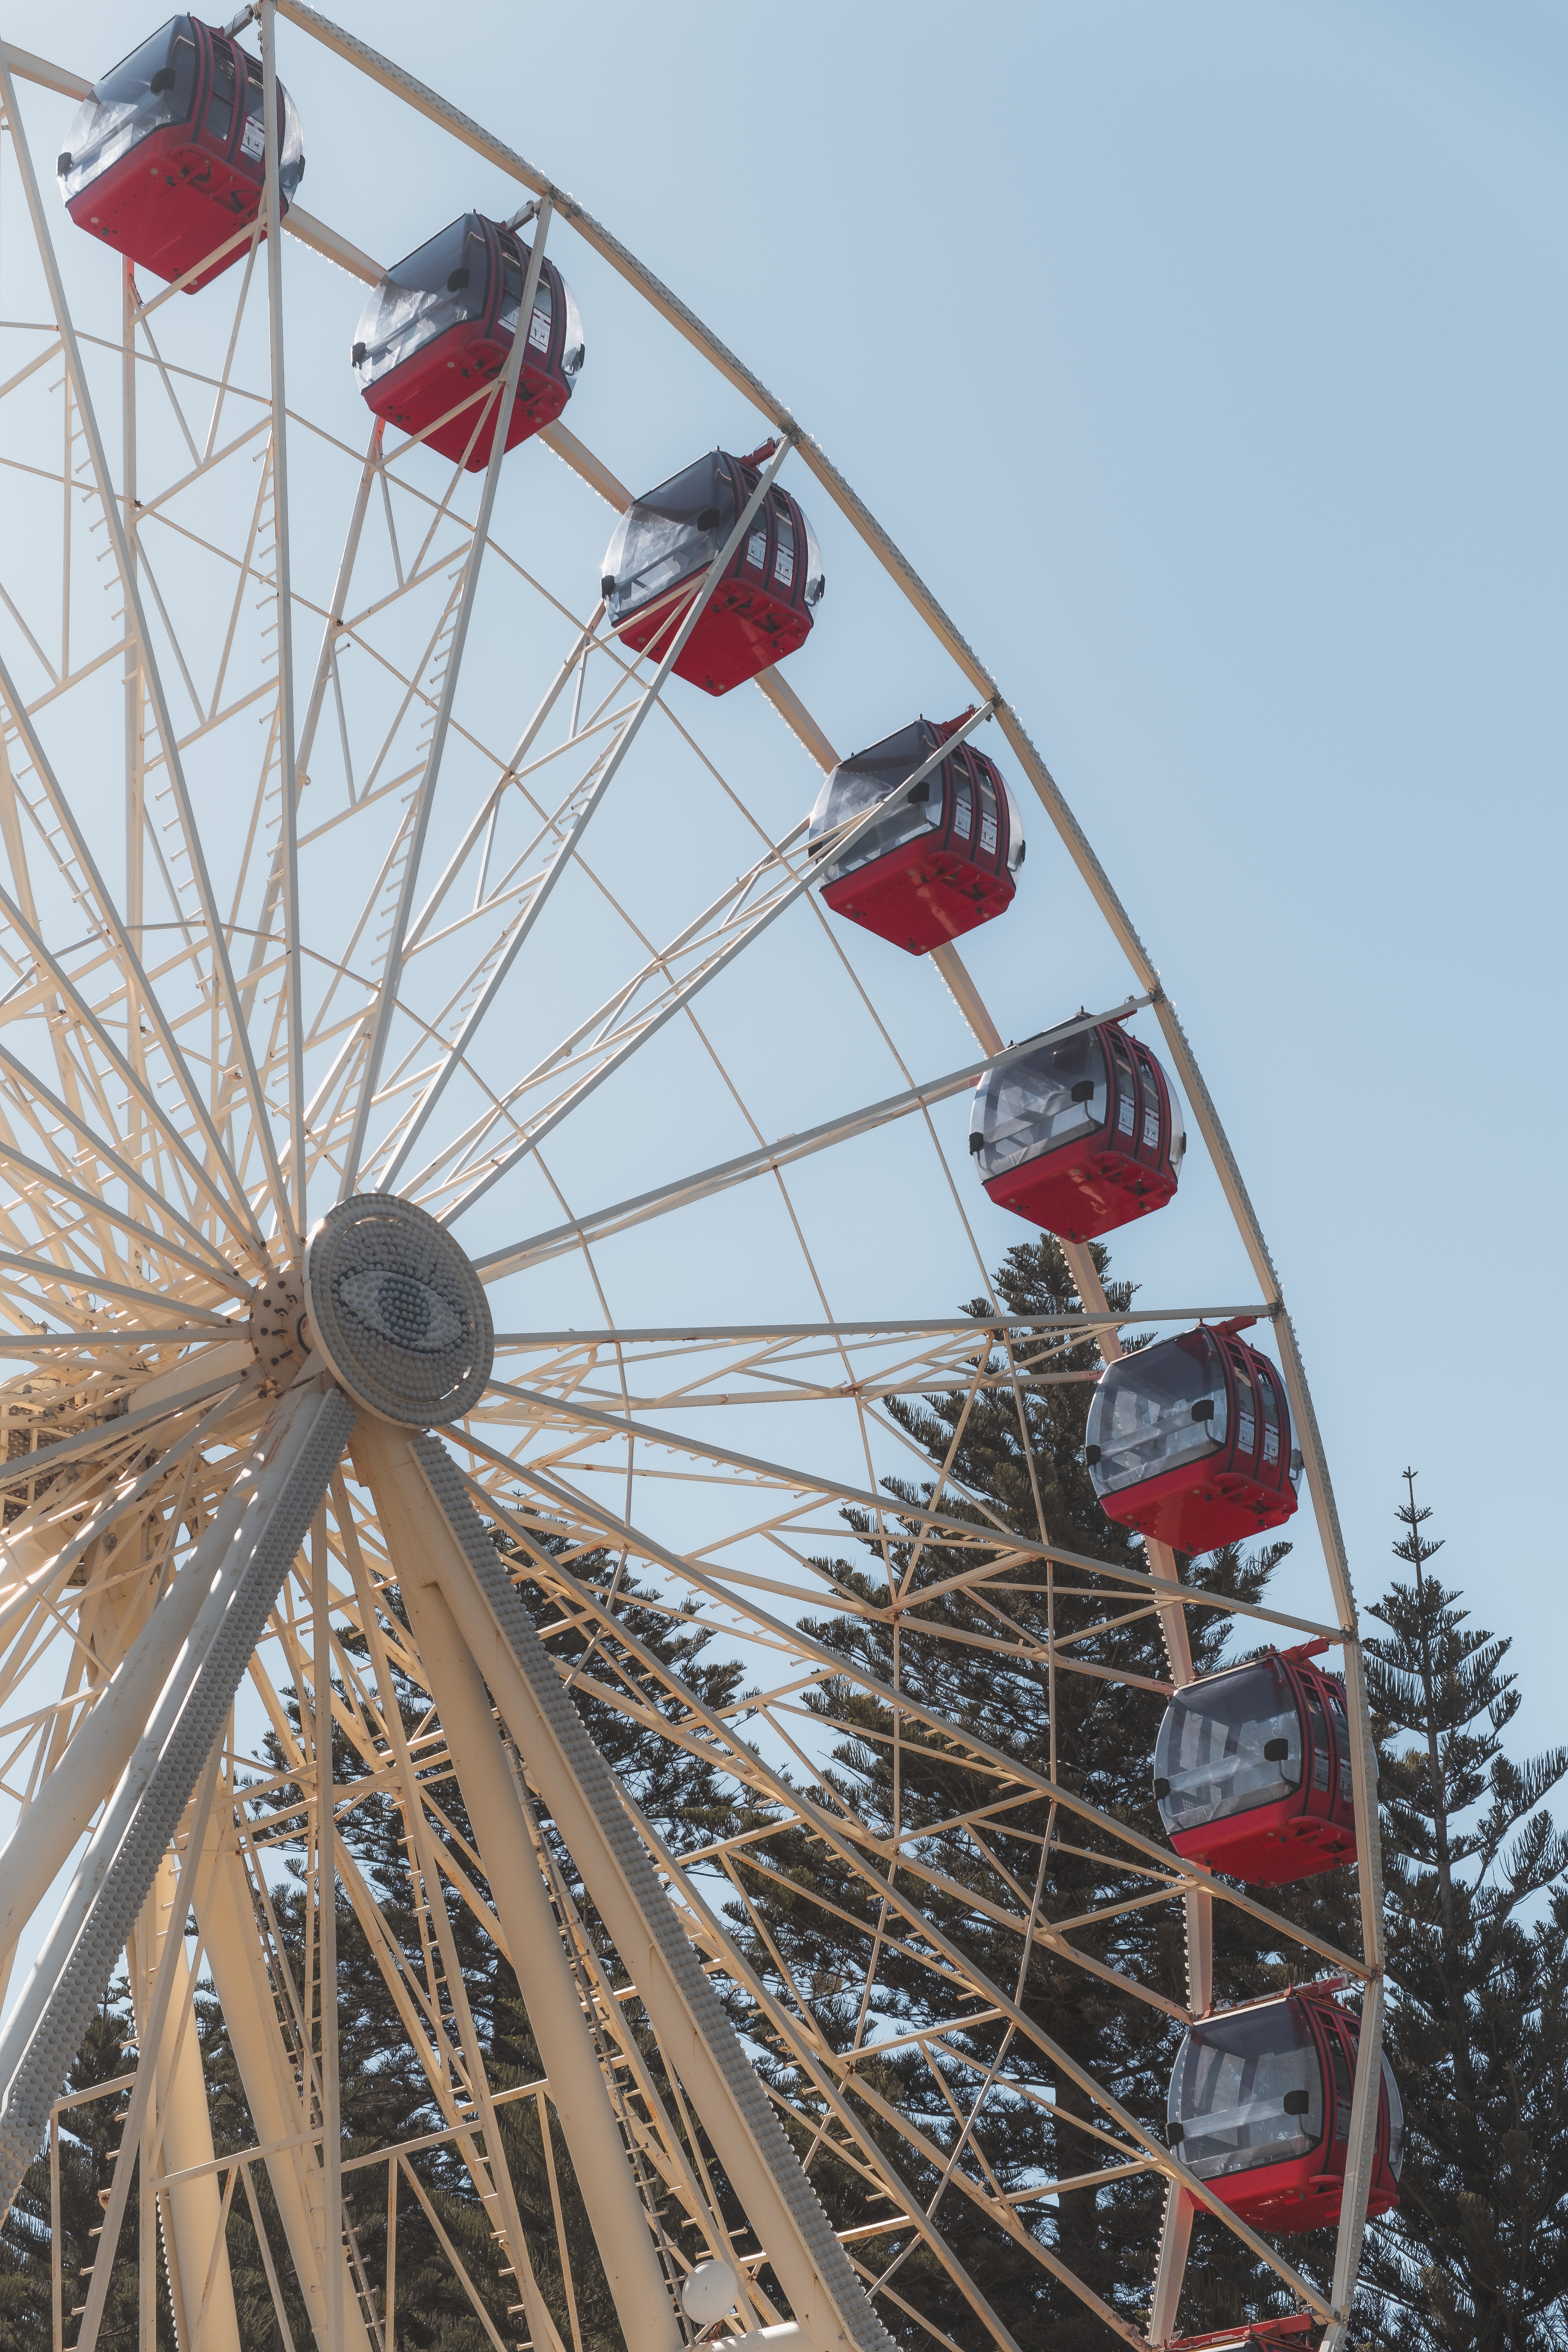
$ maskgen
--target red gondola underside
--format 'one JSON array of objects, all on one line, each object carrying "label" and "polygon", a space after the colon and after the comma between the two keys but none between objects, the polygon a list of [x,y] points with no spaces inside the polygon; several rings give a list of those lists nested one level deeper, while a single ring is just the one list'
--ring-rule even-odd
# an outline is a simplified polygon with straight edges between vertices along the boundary
[{"label": "red gondola underside", "polygon": [[1173,1833],[1170,1841],[1178,1853],[1215,1872],[1254,1885],[1282,1885],[1352,1863],[1356,1852],[1353,1829],[1338,1821],[1301,1816],[1298,1798],[1255,1810],[1236,1821]]},{"label": "red gondola underside", "polygon": [[1197,1467],[1180,1465],[1128,1491],[1100,1498],[1108,1517],[1182,1551],[1198,1554],[1255,1535],[1288,1521],[1299,1507],[1294,1490],[1268,1486],[1242,1469],[1216,1467],[1218,1457]]},{"label": "red gondola underside", "polygon": [[1177,1191],[1176,1176],[1169,1168],[1154,1169],[1090,1137],[1050,1154],[1048,1158],[985,1182],[984,1189],[992,1201],[1068,1241],[1082,1244],[1165,1206]]},{"label": "red gondola underside", "polygon": [[[742,577],[725,579],[718,585],[673,667],[676,675],[717,697],[759,675],[804,645],[812,626],[812,613],[775,595],[761,584]],[[678,630],[696,582],[686,595],[642,612],[619,625],[616,633],[623,643],[639,654],[652,646],[657,660]]]},{"label": "red gondola underside", "polygon": [[830,908],[912,953],[923,955],[1005,912],[1016,893],[1010,873],[985,873],[964,856],[914,841],[825,887],[821,895]]},{"label": "red gondola underside", "polygon": [[[181,118],[149,130],[66,199],[74,224],[136,264],[170,282],[181,277],[259,216],[265,173],[260,64],[221,30],[192,18],[178,18],[97,87],[84,111],[99,102],[100,121],[121,94],[117,85],[166,56],[177,62],[163,66],[157,83],[142,82],[144,106],[171,85],[167,104],[178,108]],[[245,257],[248,241],[243,237],[184,289],[195,294]],[[279,188],[280,216],[289,211],[289,192],[304,166],[298,157]],[[279,148],[292,113],[279,85]],[[59,158],[62,175],[72,164],[68,150]],[[84,149],[77,170],[86,167],[91,150]]]},{"label": "red gondola underside", "polygon": [[[425,435],[426,446],[452,462],[464,461],[468,471],[486,467],[494,444],[495,425],[481,416],[483,390],[504,372],[511,338],[475,332],[471,323],[460,322],[443,332],[364,390],[364,398],[372,411],[411,436]],[[566,382],[524,359],[503,447],[510,450],[560,417],[571,394]]]},{"label": "red gondola underside", "polygon": [[[167,282],[181,277],[237,230],[255,223],[261,205],[261,182],[237,161],[226,161],[194,141],[189,124],[155,131],[67,205],[73,223]],[[244,240],[194,279],[184,291],[199,291],[245,256]]]},{"label": "red gondola underside", "polygon": [[[1209,2181],[1210,2188],[1240,2220],[1271,2234],[1293,2235],[1338,2225],[1343,2195],[1345,2143],[1341,2140],[1327,2149],[1321,2146],[1308,2156]],[[1370,2221],[1398,2205],[1398,2186],[1383,2150],[1387,2130],[1385,2118],[1379,2131],[1379,2147],[1365,2213]]]}]

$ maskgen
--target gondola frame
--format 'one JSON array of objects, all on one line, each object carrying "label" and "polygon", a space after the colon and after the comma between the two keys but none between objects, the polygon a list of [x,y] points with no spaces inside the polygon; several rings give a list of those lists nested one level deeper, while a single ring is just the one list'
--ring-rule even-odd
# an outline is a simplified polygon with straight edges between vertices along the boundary
[{"label": "gondola frame", "polygon": [[[456,219],[388,271],[367,303],[351,355],[366,404],[376,415],[470,472],[489,464],[499,423],[484,410],[482,394],[507,366],[515,332],[523,331],[521,309],[531,251],[517,233],[475,211]],[[373,373],[374,347],[364,338],[379,306],[384,316],[389,288],[402,292],[395,273],[459,230],[463,250],[477,233],[484,246],[485,290],[470,312],[427,338],[382,373]],[[536,299],[506,433],[507,453],[558,419],[573,394],[581,358],[574,365],[568,341],[577,312],[559,268],[547,255],[542,258],[539,282],[547,294],[549,325],[542,344],[536,340],[536,324],[545,314]],[[509,299],[508,264],[517,278],[518,327],[506,327],[500,316]]]},{"label": "gondola frame", "polygon": [[[775,445],[770,442],[742,458],[718,448],[637,500],[622,516],[605,557],[601,584],[612,628],[627,649],[660,660],[678,632],[697,587],[754,489]],[[775,479],[769,488],[673,666],[674,674],[717,698],[770,668],[803,646],[811,631],[824,583],[815,534],[799,502]],[[712,467],[710,501],[716,522],[710,530],[691,530],[691,558],[680,573],[641,600],[628,602],[620,587],[622,562],[641,513],[658,512],[657,500],[683,485],[705,462]]]},{"label": "gondola frame", "polygon": [[[1156,1741],[1154,1793],[1170,1843],[1183,1857],[1249,1885],[1281,1885],[1355,1863],[1357,1852],[1347,1702],[1342,1683],[1310,1662],[1328,1646],[1320,1640],[1282,1652],[1277,1650],[1177,1689],[1168,1707]],[[1295,1707],[1300,1732],[1300,1771],[1297,1787],[1285,1797],[1245,1807],[1186,1829],[1173,1827],[1158,1769],[1173,1718],[1179,1705],[1196,1714],[1190,1694],[1268,1668],[1279,1672]]]},{"label": "gondola frame", "polygon": [[[1295,2235],[1338,2223],[1342,2200],[1353,2081],[1359,2043],[1359,2020],[1339,2004],[1331,1987],[1306,1987],[1219,2011],[1197,2021],[1184,2039],[1173,2073],[1168,2105],[1174,2102],[1188,2044],[1206,2026],[1277,2006],[1290,2009],[1307,2031],[1319,2067],[1323,2126],[1310,2150],[1273,2163],[1241,2165],[1227,2172],[1207,2171],[1197,2174],[1206,2188],[1243,2221],[1276,2234]],[[1368,2190],[1367,2219],[1374,2219],[1397,2205],[1403,2113],[1396,2131],[1391,2095],[1397,2101],[1397,2089],[1385,2060],[1382,2061],[1376,2142]],[[1174,2152],[1180,2155],[1194,2121],[1169,2116],[1167,2128]]]},{"label": "gondola frame", "polygon": [[[980,1173],[984,1191],[993,1202],[1074,1244],[1085,1243],[1163,1208],[1177,1192],[1185,1129],[1173,1087],[1159,1059],[1144,1043],[1112,1020],[1084,1033],[1097,1043],[1104,1061],[1106,1109],[1100,1125],[1057,1145],[1047,1142],[995,1174]],[[989,1093],[1008,1065],[986,1072],[975,1088],[970,1138],[970,1153],[982,1162],[989,1147],[983,1124]]]},{"label": "gondola frame", "polygon": [[[1294,1478],[1299,1466],[1283,1378],[1278,1367],[1237,1335],[1253,1318],[1237,1318],[1184,1334],[1108,1366],[1099,1380],[1089,1417],[1085,1455],[1101,1507],[1112,1521],[1190,1555],[1205,1552],[1284,1525],[1299,1507]],[[1203,1454],[1195,1447],[1171,1469],[1114,1489],[1099,1475],[1101,1454],[1092,1432],[1104,1401],[1169,1349],[1191,1341],[1202,1332],[1217,1348],[1226,1398],[1225,1436]],[[1260,1391],[1273,1401],[1277,1460],[1268,1462],[1269,1419],[1258,1402]],[[1250,1411],[1242,1410],[1243,1381],[1252,1400]],[[1241,1442],[1248,1422],[1253,1429],[1250,1445]]]},{"label": "gondola frame", "polygon": [[[148,129],[73,190],[80,155],[69,147],[57,159],[57,177],[72,223],[136,265],[173,283],[237,230],[254,224],[260,213],[265,180],[265,141],[261,112],[261,64],[224,29],[190,16],[175,16],[101,77],[71,127],[75,135],[88,106],[111,104],[105,89],[163,38],[166,43],[164,72],[184,33],[189,33],[195,53],[190,97],[183,114]],[[279,216],[285,216],[304,167],[298,117],[281,81],[277,94],[279,153]],[[190,280],[184,291],[198,293],[245,257],[244,241]],[[233,72],[233,96],[225,101],[218,91],[219,68],[227,60]],[[216,127],[215,109],[226,102],[231,111],[227,130]]]}]

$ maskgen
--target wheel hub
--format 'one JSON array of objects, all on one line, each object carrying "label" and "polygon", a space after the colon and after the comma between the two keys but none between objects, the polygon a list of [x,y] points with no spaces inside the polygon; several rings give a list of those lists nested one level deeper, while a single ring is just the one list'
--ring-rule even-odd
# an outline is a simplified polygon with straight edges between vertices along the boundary
[{"label": "wheel hub", "polygon": [[483,1287],[461,1247],[426,1211],[390,1193],[359,1194],[331,1210],[311,1234],[304,1260],[303,1285],[309,1341],[323,1357],[341,1386],[362,1408],[401,1425],[423,1428],[452,1421],[470,1410],[485,1391],[494,1360],[493,1328]]},{"label": "wheel hub", "polygon": [[288,1387],[304,1362],[309,1348],[303,1333],[305,1299],[302,1268],[297,1263],[275,1272],[256,1294],[250,1312],[248,1336],[258,1360],[267,1372],[260,1393],[271,1397]]}]

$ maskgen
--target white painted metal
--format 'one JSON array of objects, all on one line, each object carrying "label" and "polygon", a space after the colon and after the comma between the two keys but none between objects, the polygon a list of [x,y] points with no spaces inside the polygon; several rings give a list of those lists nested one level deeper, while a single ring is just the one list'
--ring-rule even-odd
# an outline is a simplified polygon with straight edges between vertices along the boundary
[{"label": "white painted metal", "polygon": [[368,1421],[361,1425],[354,1448],[355,1471],[376,1496],[377,1513],[458,1778],[479,1832],[480,1851],[538,2044],[548,2055],[552,2097],[581,2178],[600,2183],[604,2200],[594,2210],[595,2235],[629,2352],[677,2352],[680,2338],[621,2137],[563,1952],[479,1670],[454,1620],[438,1580],[437,1553],[452,1542],[432,1503],[408,1438]]},{"label": "white painted metal", "polygon": [[[205,2297],[201,2352],[241,2352],[227,2252],[220,2229],[221,2197],[215,2173],[211,2122],[193,2006],[194,1982],[183,1950],[175,1947],[173,1990],[157,2053],[157,2074],[142,2145],[143,2160],[155,2175],[194,2173],[197,2177],[175,2181],[163,2195],[163,2242],[174,2286],[176,2306],[194,2312]],[[170,1860],[164,1859],[127,1954],[142,2048],[152,2047],[146,2038],[157,1971],[175,1913],[176,1877]],[[142,2200],[150,2222],[154,2220],[154,2199]],[[143,2285],[156,2291],[156,2266]]]},{"label": "white painted metal", "polygon": [[[252,1890],[242,1857],[216,1820],[209,1832],[202,1906],[198,1915],[205,1954],[259,2145],[276,2150],[267,2159],[267,2168],[297,2280],[321,2343],[327,2343],[330,2323],[321,2248],[336,2236],[323,2208],[321,2168],[313,2147],[309,2098],[295,2081],[290,2053],[279,2035],[274,1985],[264,1964]],[[343,2341],[348,2352],[373,2352],[346,2272],[346,2255],[333,2248],[342,2289]]]}]

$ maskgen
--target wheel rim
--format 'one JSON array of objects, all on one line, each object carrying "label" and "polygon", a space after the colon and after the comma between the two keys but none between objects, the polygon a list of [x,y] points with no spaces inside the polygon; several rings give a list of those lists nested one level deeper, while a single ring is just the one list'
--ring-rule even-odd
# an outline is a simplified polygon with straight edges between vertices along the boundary
[{"label": "wheel rim", "polygon": [[[497,2200],[535,2345],[558,2332],[528,2273],[472,2019],[450,1984],[436,1823],[390,1700],[391,1651],[426,1676],[416,1634],[375,1590],[391,1563],[392,1468],[366,1483],[343,1460],[333,1374],[375,1410],[310,1321],[304,1235],[339,1201],[382,1189],[417,1203],[463,1244],[499,1325],[493,1381],[446,1435],[463,1493],[556,1612],[552,1639],[582,1629],[595,1699],[713,1767],[737,1799],[831,1856],[884,1923],[867,1936],[867,1978],[827,1993],[795,1980],[773,1934],[763,1842],[684,1861],[653,1845],[694,1948],[751,2004],[785,2054],[780,2092],[813,2147],[855,2160],[896,2200],[906,2188],[868,2124],[874,2104],[813,2021],[834,2000],[872,2014],[891,1916],[921,1942],[931,2056],[955,1987],[995,2011],[974,2108],[930,2127],[918,2159],[943,2172],[943,2193],[1106,2313],[988,2169],[986,2135],[1046,2080],[1005,2063],[1016,2043],[1037,2070],[1072,2062],[939,1920],[957,1883],[893,1842],[906,1892],[863,1825],[847,1824],[800,1786],[825,1757],[801,1692],[846,1675],[902,1737],[942,1739],[1016,1793],[997,1809],[1024,1835],[1075,1802],[919,1696],[937,1636],[894,1634],[889,1675],[812,1641],[800,1612],[849,1623],[867,1608],[810,1560],[835,1513],[878,1546],[912,1593],[924,1559],[962,1553],[973,1590],[1001,1588],[1021,1555],[1049,1590],[1085,1563],[974,1508],[889,1501],[910,1450],[885,1400],[930,1391],[1017,1390],[1092,1330],[1121,1346],[1088,1251],[1065,1253],[1085,1309],[1037,1330],[1003,1310],[966,1213],[940,1109],[1001,1045],[956,950],[931,959],[974,1040],[935,1080],[907,1037],[909,993],[927,971],[845,954],[772,770],[754,790],[730,708],[655,690],[581,603],[597,548],[585,498],[560,538],[576,569],[527,570],[528,504],[499,462],[475,478],[294,406],[302,256],[277,234],[194,302],[110,286],[67,250],[5,86],[12,204],[0,265],[46,319],[0,392],[5,446],[65,447],[79,488],[45,483],[54,567],[6,574],[6,1189],[12,1457],[65,1432],[38,1473],[12,1473],[4,1584],[17,1881],[13,1929],[30,1958],[49,1925],[47,1860],[71,1862],[84,1920],[110,1916],[84,1874],[129,1768],[104,1700],[116,1668],[142,1658],[124,1718],[147,1738],[169,1584],[224,1541],[286,1548],[233,1737],[260,1775],[259,1732],[285,1739],[320,1948],[331,1978],[332,1906],[319,1901],[325,1813],[314,1766],[315,1644],[367,1643],[374,1672],[344,1706],[364,1769],[386,1772],[431,1931],[419,1954],[394,1953],[337,1848],[351,1904],[405,2004],[411,1981],[464,2060],[432,2099],[476,2192]],[[1353,1632],[1354,1612],[1321,1447],[1283,1300],[1245,1188],[1173,1012],[1120,903],[1016,714],[916,576],[808,435],[608,232],[492,138],[300,6],[281,13],[531,192],[531,235],[573,274],[574,241],[753,405],[845,548],[889,577],[931,650],[988,710],[1161,1028],[1268,1313],[1297,1422],[1324,1554],[1329,1630]],[[374,2277],[351,2228],[342,2263],[320,2254],[342,2189],[331,2003],[285,1983],[258,1801],[241,1794],[232,1757],[180,1790],[169,1858],[125,1926],[142,2024],[179,2042],[186,1981],[153,1930],[157,1888],[195,1898],[199,1951],[250,2007],[248,2093],[263,2145],[264,2067],[300,2060],[298,2113],[274,2102],[272,2133],[328,2152],[268,2163],[275,2188],[292,2161],[297,2221],[288,2242],[310,2313],[332,2341],[376,2340]],[[883,1131],[917,1141],[940,1209],[945,1305],[963,1269],[991,1300],[993,1344],[978,1360],[973,1319],[846,1297],[832,1194],[812,1182]],[[749,1074],[705,1026],[783,940],[829,964],[882,1065],[880,1090],[822,1087],[796,1124],[752,1104]],[[589,2019],[635,2203],[679,2187],[693,2225],[649,2259],[678,2277],[730,2241],[518,1790],[565,1971]],[[658,933],[595,850],[639,776],[696,778],[731,829]],[[644,1611],[676,1630],[698,1596],[723,1641],[758,1664],[752,1738],[737,1735],[631,1638],[616,1601],[635,1573]],[[780,1276],[755,1316],[670,1320],[679,1281],[648,1282],[637,1250],[696,1277],[690,1212],[731,1206]],[[1354,1639],[1345,1643],[1356,1774],[1363,1948],[1345,1964],[1368,1984],[1348,2176],[1370,2168],[1379,2062],[1376,1822]],[[900,2263],[916,2243],[997,2342],[985,2289],[943,2234],[941,2201],[848,2253],[889,2325],[926,2324]],[[1150,2334],[1173,2333],[1191,2212],[1161,2137],[1127,2114],[1112,2084],[1080,2085],[1118,2153],[1171,2182]],[[215,2239],[225,2197],[254,2195],[228,2168],[170,2205],[170,2261],[189,2272],[214,2340],[228,2324]],[[1212,1902],[1238,1895],[1100,1820],[1182,1907],[1189,1937],[1188,2009],[1207,2002]],[[1317,2315],[1342,2330],[1359,2258],[1359,2221],[1342,2226],[1327,2296],[1261,2240],[1251,2247]],[[603,1116],[671,1172],[649,1187],[605,1182],[574,1137]],[[671,1119],[662,1163],[643,1072],[704,1068],[708,1122]],[[985,1915],[1021,1950],[1042,1936],[1076,1965],[1035,1891],[1013,1891]],[[128,716],[112,823],[86,749],[121,695]],[[783,671],[759,682],[820,769],[832,743]],[[548,437],[584,485],[620,498],[603,460],[559,426]],[[1053,1696],[1071,1660],[998,1606]],[[79,575],[96,524],[117,593],[84,611]],[[1181,1607],[1155,1596],[1171,1680],[1192,1672]],[[812,1437],[779,1444],[770,1407],[786,1398],[812,1415]],[[529,690],[484,688],[526,634]],[[41,2048],[20,1997],[6,2029],[12,2059]],[[61,1770],[82,1818],[30,1801]],[[851,2289],[821,2307],[878,2341]],[[605,2238],[626,2186],[586,2193]],[[237,811],[235,741],[261,730]],[[342,257],[337,233],[296,216],[303,242]],[[666,2284],[660,2341],[692,2332]],[[1152,1984],[1124,1997],[1167,2015],[1189,2013]],[[638,2014],[679,2082],[668,2023]],[[744,2282],[738,2326],[777,2313]],[[912,2112],[881,2117],[895,2144],[916,2145]],[[116,397],[126,441],[117,466],[104,438]],[[750,1967],[715,1895],[741,1906]],[[83,2336],[96,2328],[106,2282],[90,2281]]]}]

